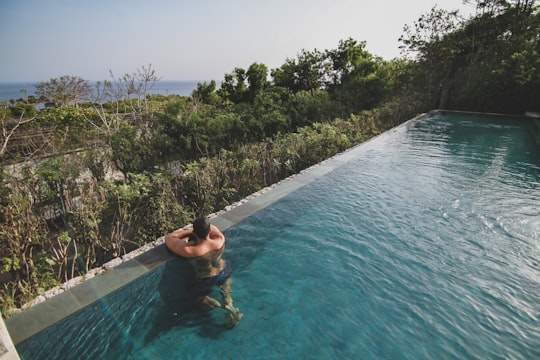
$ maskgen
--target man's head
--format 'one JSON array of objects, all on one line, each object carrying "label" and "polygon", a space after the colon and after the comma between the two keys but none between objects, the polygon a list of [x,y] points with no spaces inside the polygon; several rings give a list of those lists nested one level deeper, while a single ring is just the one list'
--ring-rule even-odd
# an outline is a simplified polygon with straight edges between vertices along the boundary
[{"label": "man's head", "polygon": [[201,239],[205,239],[208,235],[210,231],[210,222],[206,219],[207,218],[201,217],[194,220],[193,225],[193,231],[198,238]]}]

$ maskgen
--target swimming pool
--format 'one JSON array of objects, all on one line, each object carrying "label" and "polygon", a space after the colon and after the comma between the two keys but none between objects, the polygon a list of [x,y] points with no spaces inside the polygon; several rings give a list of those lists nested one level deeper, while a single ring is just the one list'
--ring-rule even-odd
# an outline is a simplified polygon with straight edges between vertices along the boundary
[{"label": "swimming pool", "polygon": [[224,257],[233,264],[233,300],[245,316],[232,331],[221,326],[223,313],[217,310],[210,314],[199,313],[188,307],[183,293],[190,270],[185,262],[175,259],[16,346],[21,358],[106,359],[180,358],[185,359],[293,359],[376,358],[423,359],[506,358],[525,359],[540,358],[540,153],[531,120],[478,115],[438,113],[408,122],[360,146],[340,166],[224,231],[229,243]]}]

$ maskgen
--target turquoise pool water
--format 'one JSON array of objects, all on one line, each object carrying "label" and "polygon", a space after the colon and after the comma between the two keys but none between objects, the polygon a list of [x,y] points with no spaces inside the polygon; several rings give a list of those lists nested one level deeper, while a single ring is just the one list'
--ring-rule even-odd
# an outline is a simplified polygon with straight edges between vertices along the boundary
[{"label": "turquoise pool water", "polygon": [[233,265],[233,299],[245,316],[232,331],[221,327],[223,314],[219,309],[208,315],[189,308],[184,295],[191,269],[181,260],[174,260],[17,346],[22,359],[331,359],[388,358],[409,359],[540,358],[540,153],[533,123],[523,119],[471,115],[441,114],[411,121],[361,146],[360,156],[225,231],[229,243],[225,256]]}]

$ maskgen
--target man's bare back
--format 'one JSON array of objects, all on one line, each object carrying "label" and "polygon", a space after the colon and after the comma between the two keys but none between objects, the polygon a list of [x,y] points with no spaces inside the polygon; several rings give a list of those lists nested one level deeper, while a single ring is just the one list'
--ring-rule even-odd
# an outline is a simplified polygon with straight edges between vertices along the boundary
[{"label": "man's bare back", "polygon": [[[178,230],[166,235],[165,240],[166,245],[170,250],[186,259],[194,266],[198,278],[197,286],[193,291],[193,295],[199,303],[206,305],[208,308],[221,307],[227,310],[226,319],[226,327],[233,327],[239,322],[242,316],[239,310],[233,307],[230,295],[230,277],[232,270],[230,267],[222,258],[225,247],[225,237],[217,227],[209,223],[207,219],[203,218],[199,218],[194,221],[193,229]],[[223,304],[209,296],[215,286],[219,286],[221,290],[221,294],[223,298]]]}]

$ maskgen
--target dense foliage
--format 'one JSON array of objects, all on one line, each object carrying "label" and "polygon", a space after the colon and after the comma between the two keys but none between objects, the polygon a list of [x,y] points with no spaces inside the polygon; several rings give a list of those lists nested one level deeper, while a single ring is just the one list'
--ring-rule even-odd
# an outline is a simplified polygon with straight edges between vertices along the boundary
[{"label": "dense foliage", "polygon": [[507,1],[494,0],[490,1],[478,1],[478,15],[470,19],[461,19],[456,12],[449,12],[434,8],[418,20],[413,27],[405,27],[405,33],[401,38],[404,49],[416,55],[415,68],[416,92],[424,83],[424,91],[419,91],[418,96],[426,96],[427,106],[448,109],[508,113],[520,113],[540,110],[539,92],[540,84],[540,14],[534,1]]},{"label": "dense foliage", "polygon": [[[365,44],[352,39],[343,40],[333,50],[305,50],[276,69],[268,69],[264,64],[253,63],[247,69],[237,68],[226,74],[218,89],[215,81],[200,83],[190,97],[168,96],[147,96],[148,90],[159,79],[151,67],[143,67],[132,74],[100,83],[91,92],[87,81],[71,75],[38,83],[38,99],[31,97],[11,101],[10,106],[0,110],[0,157],[2,161],[0,176],[0,275],[3,312],[13,306],[20,306],[39,293],[161,236],[187,223],[195,216],[215,212],[260,189],[361,142],[419,113],[435,108],[514,113],[539,110],[540,70],[540,17],[533,1],[478,1],[479,14],[469,19],[461,19],[458,14],[434,8],[411,26],[406,26],[401,41],[407,56],[389,61],[374,56],[365,50]],[[47,103],[46,107],[36,107],[36,103]]]}]

